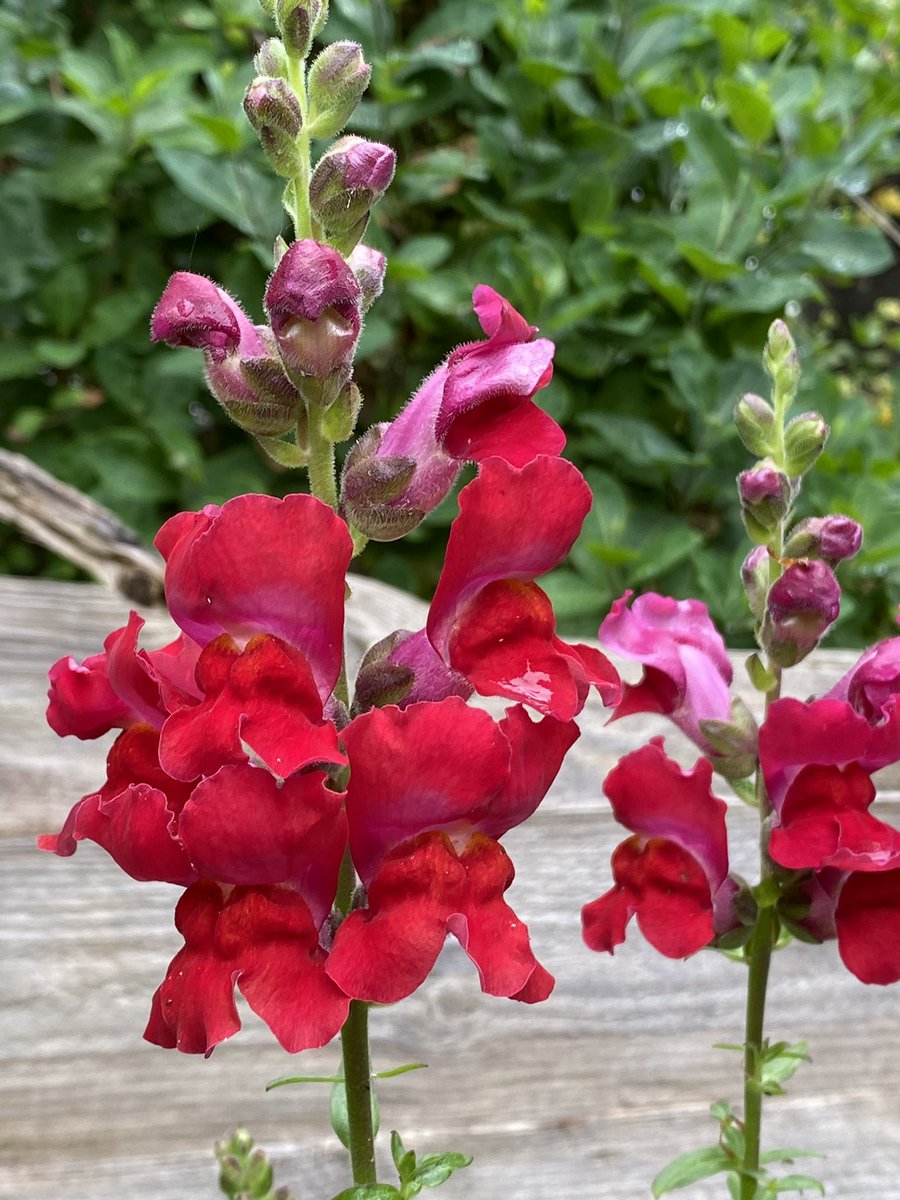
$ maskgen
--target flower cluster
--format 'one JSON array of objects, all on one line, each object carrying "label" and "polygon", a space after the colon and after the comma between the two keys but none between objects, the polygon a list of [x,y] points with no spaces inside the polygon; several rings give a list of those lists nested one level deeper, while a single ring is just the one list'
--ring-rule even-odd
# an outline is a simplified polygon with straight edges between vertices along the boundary
[{"label": "flower cluster", "polygon": [[[344,1024],[351,999],[388,1003],[408,995],[425,980],[450,932],[476,964],[484,991],[533,1003],[547,997],[554,983],[532,954],[527,929],[503,899],[515,873],[499,839],[535,811],[578,733],[574,719],[594,685],[608,704],[620,700],[619,677],[599,651],[560,640],[548,598],[534,581],[568,554],[590,505],[590,492],[576,468],[556,455],[563,442],[557,427],[531,404],[530,395],[549,371],[552,344],[529,341],[534,332],[497,293],[481,287],[475,298],[489,339],[457,350],[438,371],[447,408],[414,400],[398,421],[419,422],[410,461],[427,472],[440,438],[480,461],[477,477],[463,489],[440,579],[424,630],[395,632],[365,655],[352,702],[342,687],[344,599],[353,541],[343,516],[311,495],[247,496],[170,518],[155,541],[165,560],[166,604],[181,634],[159,651],[138,648],[142,621],[136,614],[83,664],[65,658],[51,669],[49,722],[58,734],[90,738],[121,729],[109,752],[106,783],[75,805],[59,834],[40,839],[41,848],[69,856],[84,838],[100,844],[133,879],[166,881],[184,888],[174,916],[184,942],[154,998],[146,1038],[158,1044],[204,1054],[239,1028],[234,984],[289,1051],[326,1044]],[[513,701],[500,722],[466,703],[473,691]],[[463,451],[454,433],[457,404],[470,431]],[[526,454],[523,427],[542,428],[534,453]]]}]

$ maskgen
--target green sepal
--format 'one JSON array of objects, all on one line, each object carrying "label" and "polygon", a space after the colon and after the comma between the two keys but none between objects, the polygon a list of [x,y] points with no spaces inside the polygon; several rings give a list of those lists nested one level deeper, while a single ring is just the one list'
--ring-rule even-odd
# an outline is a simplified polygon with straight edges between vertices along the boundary
[{"label": "green sepal", "polygon": [[728,779],[733,790],[742,803],[754,808],[758,807],[755,780],[752,777],[740,779]]},{"label": "green sepal", "polygon": [[764,694],[771,692],[777,686],[777,677],[766,666],[758,653],[754,652],[747,659],[745,665],[751,684],[759,691]]},{"label": "green sepal", "polygon": [[307,465],[309,457],[308,451],[292,442],[264,435],[256,435],[255,440],[270,458],[281,466],[289,468],[299,468]]},{"label": "green sepal", "polygon": [[671,1162],[658,1173],[651,1185],[652,1197],[657,1198],[671,1191],[688,1186],[693,1183],[723,1172],[733,1170],[735,1166],[733,1158],[719,1144],[683,1154]]}]

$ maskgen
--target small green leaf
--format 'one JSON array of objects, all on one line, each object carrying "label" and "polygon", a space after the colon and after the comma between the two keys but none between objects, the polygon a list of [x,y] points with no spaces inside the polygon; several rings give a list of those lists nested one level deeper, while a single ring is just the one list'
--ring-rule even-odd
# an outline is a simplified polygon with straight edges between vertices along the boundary
[{"label": "small green leaf", "polygon": [[775,686],[777,681],[775,676],[769,671],[757,653],[753,653],[747,659],[745,665],[751,683],[757,690],[765,694],[771,691]]},{"label": "small green leaf", "polygon": [[689,1185],[700,1180],[731,1169],[735,1166],[732,1159],[721,1146],[716,1145],[681,1155],[666,1166],[653,1180],[651,1187],[653,1197],[658,1198],[666,1193]]},{"label": "small green leaf", "polygon": [[766,1164],[776,1162],[788,1164],[799,1158],[808,1158],[812,1157],[823,1158],[824,1154],[818,1151],[790,1148],[781,1148],[765,1152],[760,1155],[760,1164]]},{"label": "small green leaf", "polygon": [[825,1188],[821,1181],[810,1176],[796,1174],[786,1176],[776,1181],[771,1181],[768,1186],[776,1193],[814,1191],[825,1197]]},{"label": "small green leaf", "polygon": [[[336,1135],[346,1149],[350,1149],[350,1140],[349,1121],[344,1081],[340,1080],[333,1085],[331,1093],[330,1106],[330,1116],[332,1127]],[[376,1094],[374,1088],[371,1091],[371,1104],[373,1133],[377,1134],[379,1126],[379,1112]]]},{"label": "small green leaf", "polygon": [[299,1075],[293,1076],[280,1077],[267,1083],[265,1088],[266,1092],[282,1086],[305,1083],[327,1083],[335,1085],[344,1082],[341,1076]]},{"label": "small green leaf", "polygon": [[345,1190],[333,1197],[332,1200],[402,1200],[400,1192],[390,1184],[377,1184],[353,1187]]},{"label": "small green leaf", "polygon": [[392,1078],[409,1072],[421,1069],[426,1069],[429,1064],[418,1062],[403,1065],[383,1071],[375,1072],[373,1077],[380,1079]]},{"label": "small green leaf", "polygon": [[437,1187],[444,1183],[456,1170],[464,1168],[471,1164],[472,1158],[461,1153],[447,1153],[427,1156],[420,1161],[416,1169],[415,1181],[426,1187],[433,1188]]},{"label": "small green leaf", "polygon": [[716,90],[727,111],[732,124],[738,132],[754,145],[760,145],[768,140],[774,130],[774,115],[772,105],[761,84],[750,85],[740,83],[733,79],[723,79],[718,82]]}]

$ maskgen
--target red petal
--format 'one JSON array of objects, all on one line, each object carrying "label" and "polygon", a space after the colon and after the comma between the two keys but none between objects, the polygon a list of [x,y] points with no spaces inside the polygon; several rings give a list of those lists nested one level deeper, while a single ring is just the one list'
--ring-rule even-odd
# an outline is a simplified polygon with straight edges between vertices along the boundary
[{"label": "red petal", "polygon": [[179,822],[179,833],[200,874],[226,883],[256,885],[291,883],[309,906],[318,924],[324,919],[333,904],[346,838],[346,819],[342,811],[343,795],[327,789],[325,774],[317,772],[294,776],[279,786],[269,772],[249,765],[226,766],[196,786]]},{"label": "red petal", "polygon": [[114,691],[109,681],[107,655],[103,653],[87,657],[81,665],[70,656],[61,659],[52,666],[49,672],[50,688],[48,693],[49,703],[46,714],[47,723],[60,736],[73,735],[81,739],[94,739],[116,727],[125,728],[135,720],[135,715],[130,708]]},{"label": "red petal", "polygon": [[840,893],[835,916],[839,949],[843,962],[852,973],[864,983],[885,985],[900,981],[900,868],[876,874],[853,873],[849,876]]},{"label": "red petal", "polygon": [[379,1003],[393,1003],[413,993],[427,977],[439,954],[447,934],[447,919],[458,910],[466,887],[466,874],[448,842],[441,834],[425,834],[390,854],[382,864],[368,892],[368,910],[355,910],[340,925],[325,969],[343,991],[354,998]]}]

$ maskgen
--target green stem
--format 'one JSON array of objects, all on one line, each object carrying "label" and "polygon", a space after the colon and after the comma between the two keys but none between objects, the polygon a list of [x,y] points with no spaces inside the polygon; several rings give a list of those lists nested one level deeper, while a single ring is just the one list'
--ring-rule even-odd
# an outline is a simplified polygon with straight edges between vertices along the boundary
[{"label": "green stem", "polygon": [[757,1193],[756,1173],[759,1169],[763,1093],[760,1083],[760,1072],[762,1060],[764,1019],[767,985],[774,939],[774,908],[768,907],[760,912],[751,948],[747,994],[744,1063],[744,1134],[745,1144],[740,1183],[740,1200],[754,1200]]},{"label": "green stem", "polygon": [[372,1082],[368,1040],[368,1005],[354,999],[350,1005],[349,1015],[341,1031],[344,1086],[346,1094],[351,1165],[354,1185],[370,1185],[377,1182],[374,1146],[375,1139],[372,1109]]},{"label": "green stem", "polygon": [[310,161],[310,137],[308,131],[308,102],[304,59],[289,58],[288,81],[298,99],[302,120],[301,128],[296,140],[299,162],[297,173],[292,177],[290,184],[293,195],[293,203],[291,215],[295,230],[295,237],[299,239],[313,237],[313,225],[309,197]]},{"label": "green stem", "polygon": [[310,492],[335,510],[338,506],[338,496],[335,469],[335,453],[334,444],[323,437],[316,427],[316,413],[311,414],[309,441],[310,449],[307,466]]}]

